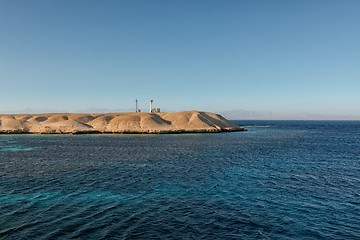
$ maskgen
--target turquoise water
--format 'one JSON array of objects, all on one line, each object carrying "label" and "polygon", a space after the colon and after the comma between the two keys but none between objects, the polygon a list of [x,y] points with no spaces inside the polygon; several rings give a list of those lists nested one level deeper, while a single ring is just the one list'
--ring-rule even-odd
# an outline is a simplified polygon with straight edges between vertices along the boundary
[{"label": "turquoise water", "polygon": [[168,239],[220,239],[359,239],[360,232],[360,122],[342,121],[241,121],[247,126],[248,132],[212,134],[140,135],[0,135],[0,239]]}]

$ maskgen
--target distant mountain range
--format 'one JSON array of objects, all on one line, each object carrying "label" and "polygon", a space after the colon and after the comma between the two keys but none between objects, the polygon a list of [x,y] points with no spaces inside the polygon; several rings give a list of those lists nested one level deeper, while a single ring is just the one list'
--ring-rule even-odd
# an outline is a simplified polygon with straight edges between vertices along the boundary
[{"label": "distant mountain range", "polygon": [[[317,114],[298,112],[300,113],[285,114],[281,114],[269,111],[252,111],[241,109],[236,109],[234,110],[216,112],[218,111],[212,111],[219,114],[228,119],[233,120],[360,120],[360,115],[348,115],[326,114]],[[118,109],[96,108],[89,108],[84,110],[72,111],[70,112],[77,113],[98,113],[121,112],[132,112],[135,110],[130,108],[125,109]],[[62,111],[51,109],[42,109],[38,110],[29,108],[19,111],[0,111],[0,115],[1,114],[19,113],[17,114],[25,113],[33,113],[31,114],[40,113],[69,112],[67,111]],[[167,113],[167,108],[163,110]],[[174,112],[173,110],[168,112]]]},{"label": "distant mountain range", "polygon": [[251,111],[239,109],[235,109],[237,110],[225,111],[219,112],[222,116],[228,119],[235,120],[360,120],[360,115],[347,115],[325,114],[300,113],[284,114],[280,114],[268,111]]}]

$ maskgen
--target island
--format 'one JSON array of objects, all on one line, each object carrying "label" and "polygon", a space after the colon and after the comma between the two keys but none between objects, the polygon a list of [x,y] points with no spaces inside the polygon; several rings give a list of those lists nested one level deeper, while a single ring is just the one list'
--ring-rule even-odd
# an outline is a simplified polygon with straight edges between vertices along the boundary
[{"label": "island", "polygon": [[70,134],[105,133],[211,133],[224,132],[245,131],[245,128],[237,125],[231,122],[220,115],[213,113],[193,110],[195,111],[169,112],[150,113],[142,112],[131,112],[111,113],[99,114],[101,113],[87,114],[63,113],[33,114],[0,114],[0,134]]}]

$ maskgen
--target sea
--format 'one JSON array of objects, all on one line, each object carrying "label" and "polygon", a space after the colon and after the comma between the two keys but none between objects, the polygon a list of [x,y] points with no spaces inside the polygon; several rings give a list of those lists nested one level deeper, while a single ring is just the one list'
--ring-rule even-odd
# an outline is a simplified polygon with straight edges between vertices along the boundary
[{"label": "sea", "polygon": [[71,135],[0,135],[0,239],[304,239],[360,239],[360,121],[234,121],[246,127],[246,132],[199,134],[129,135],[125,134]]}]

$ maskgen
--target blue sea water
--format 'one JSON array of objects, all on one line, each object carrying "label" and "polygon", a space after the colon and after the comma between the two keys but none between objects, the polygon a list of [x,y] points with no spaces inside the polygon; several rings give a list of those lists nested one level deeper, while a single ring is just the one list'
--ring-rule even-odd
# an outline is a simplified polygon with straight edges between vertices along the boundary
[{"label": "blue sea water", "polygon": [[240,121],[249,131],[243,132],[211,134],[129,135],[0,135],[0,239],[303,239],[360,239],[360,121]]}]

